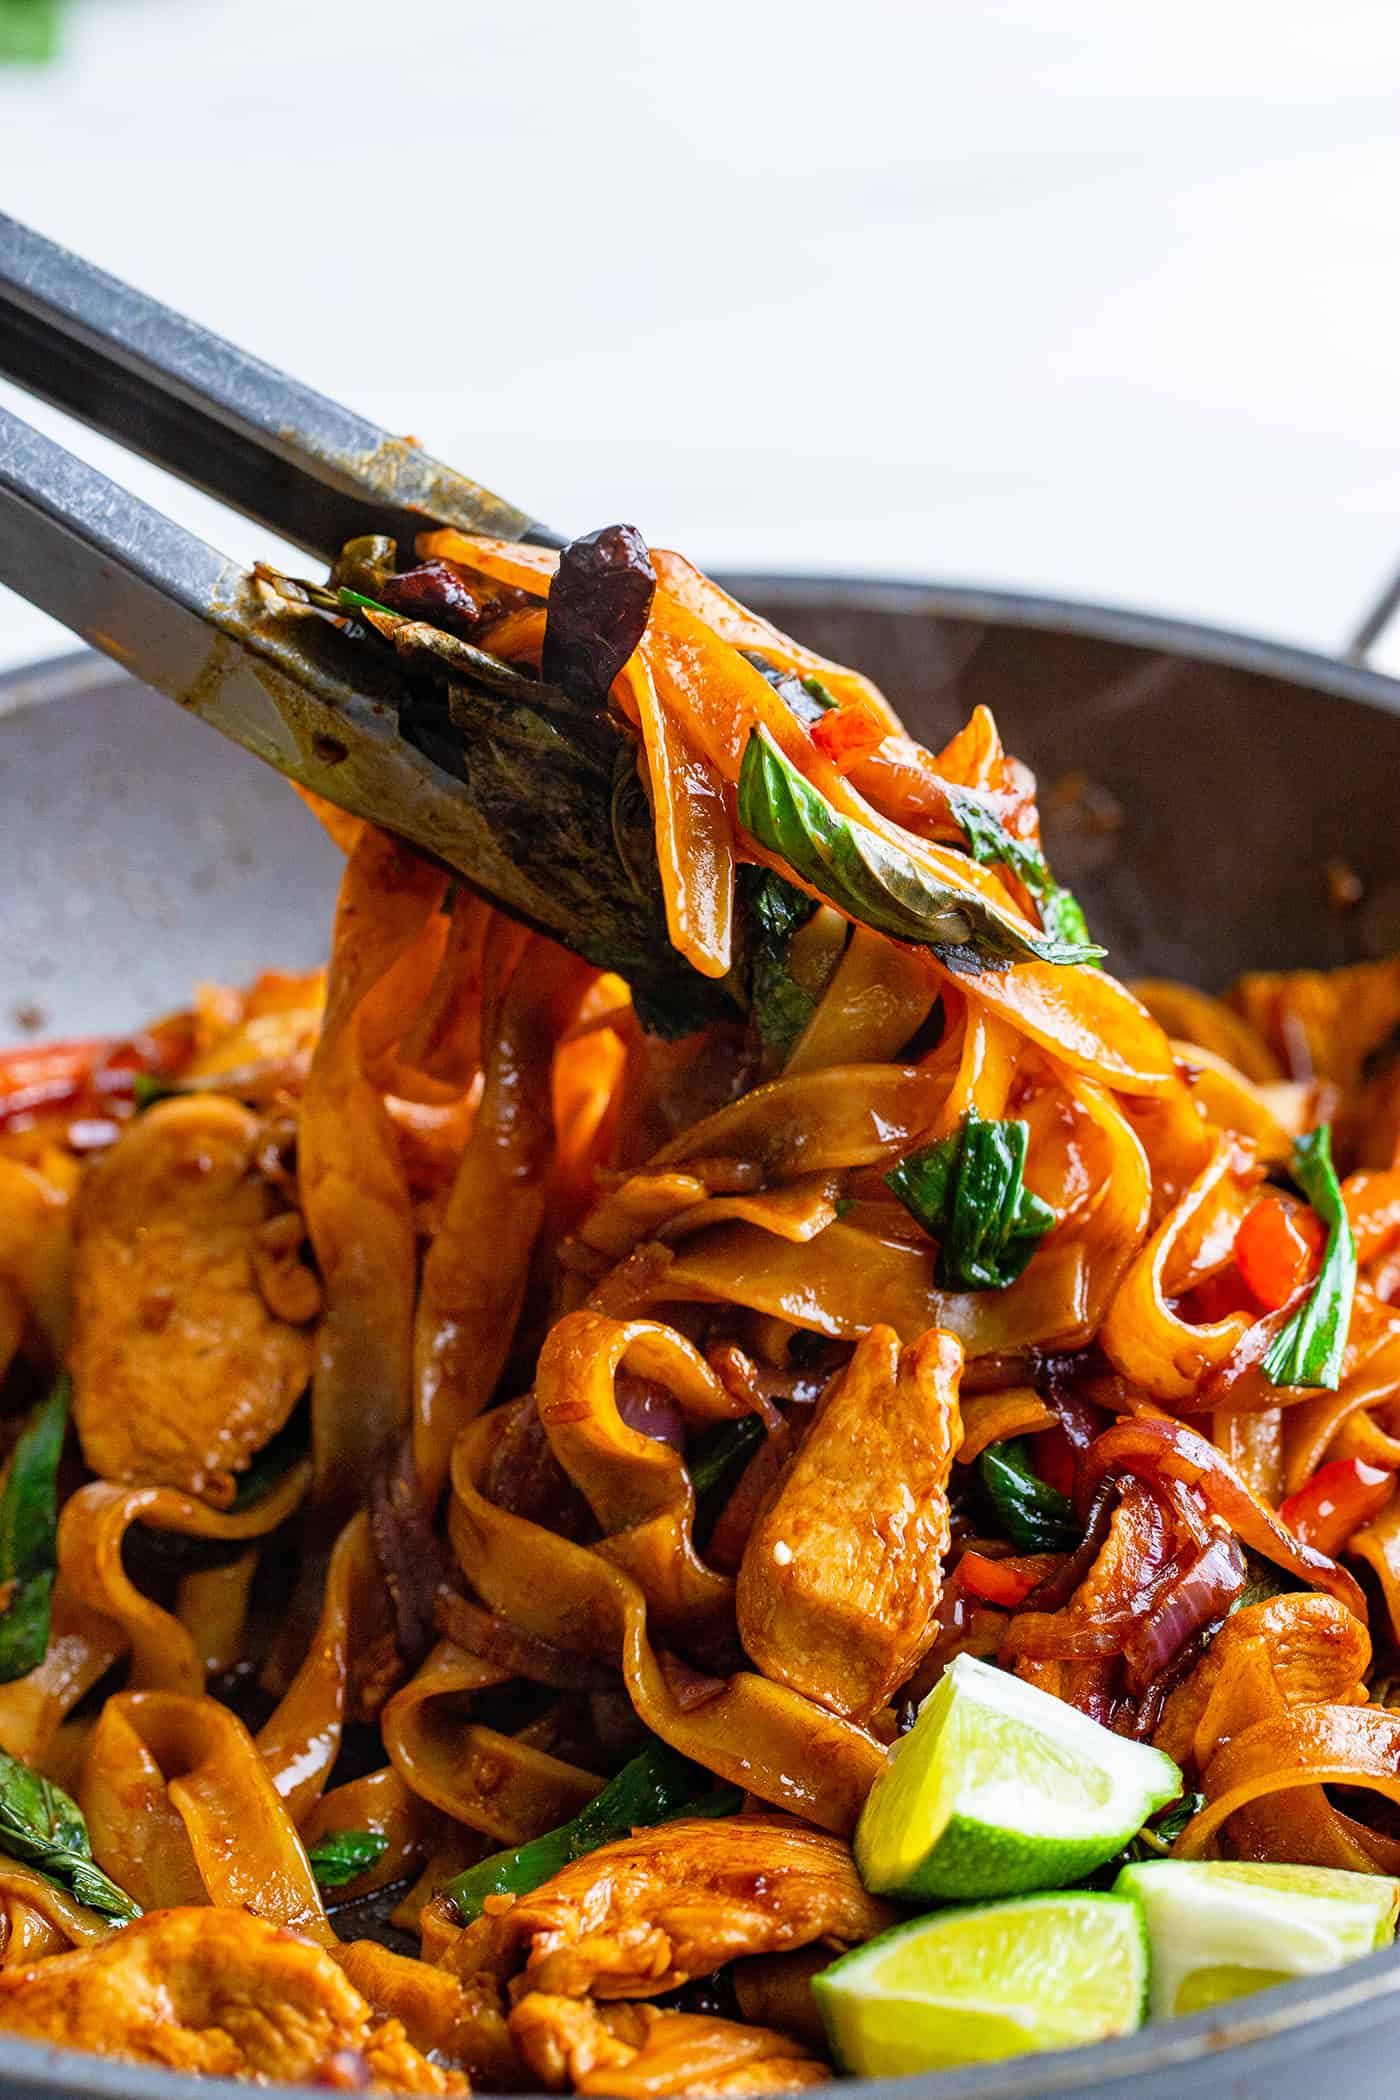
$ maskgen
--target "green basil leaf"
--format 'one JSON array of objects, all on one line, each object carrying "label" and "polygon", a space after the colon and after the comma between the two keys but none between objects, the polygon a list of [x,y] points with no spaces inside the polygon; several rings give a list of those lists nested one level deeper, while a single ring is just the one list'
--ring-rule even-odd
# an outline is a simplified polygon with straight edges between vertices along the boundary
[{"label": "green basil leaf", "polygon": [[1066,965],[1098,959],[1105,951],[1079,942],[1063,943],[1030,928],[975,889],[935,878],[869,826],[839,814],[783,754],[769,734],[761,728],[751,732],[741,767],[737,806],[740,822],[756,841],[780,857],[800,876],[851,918],[899,940],[932,948],[948,968],[970,973],[1005,962],[1031,959]]},{"label": "green basil leaf", "polygon": [[347,1829],[332,1832],[308,1848],[308,1858],[318,1885],[324,1889],[333,1890],[350,1882],[376,1864],[388,1847],[388,1838],[381,1832]]},{"label": "green basil leaf", "polygon": [[60,1788],[8,1753],[0,1751],[0,1851],[31,1865],[82,1904],[126,1924],[141,1915],[139,1906],[94,1864],[86,1823],[76,1803]]},{"label": "green basil leaf", "polygon": [[935,1275],[939,1288],[954,1290],[1000,1289],[1021,1276],[1040,1241],[1054,1223],[1054,1213],[1024,1185],[1023,1175],[1029,1134],[1025,1121],[985,1120],[970,1112],[955,1135],[905,1157],[885,1177],[886,1183],[915,1218],[940,1243]]},{"label": "green basil leaf", "polygon": [[1261,1365],[1273,1386],[1336,1389],[1340,1382],[1357,1276],[1356,1246],[1331,1154],[1331,1125],[1325,1123],[1295,1140],[1291,1166],[1292,1176],[1328,1229],[1327,1245],[1317,1278],[1306,1300],[1273,1341]]},{"label": "green basil leaf", "polygon": [[446,1884],[445,1890],[465,1924],[480,1916],[487,1897],[493,1894],[526,1894],[592,1850],[638,1829],[689,1815],[722,1816],[737,1813],[743,1797],[735,1788],[713,1789],[697,1797],[694,1787],[707,1775],[666,1745],[654,1741],[626,1765],[580,1813],[568,1823],[514,1849],[497,1854],[469,1868]]},{"label": "green basil leaf", "polygon": [[1045,935],[1059,943],[1092,945],[1083,909],[1071,891],[1057,884],[1040,848],[1011,834],[998,817],[970,790],[954,787],[949,792],[950,807],[967,840],[972,857],[980,863],[1007,865],[1020,879],[1037,903]]},{"label": "green basil leaf", "polygon": [[52,1594],[57,1566],[57,1475],[67,1427],[70,1387],[64,1375],[34,1411],[15,1447],[0,1499],[0,1583],[9,1586],[8,1600],[0,1617],[0,1682],[11,1682],[42,1663],[48,1647]]}]

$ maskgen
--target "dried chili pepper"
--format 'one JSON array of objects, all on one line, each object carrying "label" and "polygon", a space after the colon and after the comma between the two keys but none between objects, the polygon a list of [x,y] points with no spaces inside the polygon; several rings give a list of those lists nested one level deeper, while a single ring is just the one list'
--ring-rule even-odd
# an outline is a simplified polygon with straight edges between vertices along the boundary
[{"label": "dried chili pepper", "polygon": [[618,523],[577,539],[563,549],[549,595],[541,667],[543,677],[580,701],[602,704],[618,672],[637,648],[648,619],[656,583],[648,547],[636,527]]}]

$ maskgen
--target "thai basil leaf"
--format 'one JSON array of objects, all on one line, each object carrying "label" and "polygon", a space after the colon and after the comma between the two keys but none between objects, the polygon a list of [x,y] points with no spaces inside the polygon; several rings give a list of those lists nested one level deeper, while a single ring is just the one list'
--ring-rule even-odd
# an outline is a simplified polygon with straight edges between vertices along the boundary
[{"label": "thai basil leaf", "polygon": [[1008,1538],[1022,1552],[1072,1551],[1082,1543],[1083,1532],[1068,1498],[1042,1480],[1030,1464],[1028,1447],[1024,1439],[1012,1439],[988,1446],[978,1460],[979,1476]]},{"label": "thai basil leaf", "polygon": [[140,1907],[94,1864],[86,1823],[76,1803],[59,1787],[8,1753],[0,1751],[0,1851],[31,1865],[82,1904],[120,1922],[129,1923],[141,1915]]},{"label": "thai basil leaf", "polygon": [[1274,1340],[1261,1366],[1273,1386],[1336,1389],[1340,1381],[1357,1276],[1356,1246],[1331,1154],[1331,1125],[1325,1123],[1295,1140],[1291,1165],[1292,1176],[1328,1229],[1328,1241],[1319,1274],[1306,1300]]},{"label": "thai basil leaf", "polygon": [[9,1594],[0,1619],[0,1682],[9,1682],[26,1674],[44,1660],[48,1645],[52,1594],[57,1566],[57,1474],[67,1426],[70,1390],[68,1378],[62,1376],[32,1414],[15,1447],[0,1502],[0,1582]]},{"label": "thai basil leaf", "polygon": [[687,1816],[723,1816],[737,1813],[743,1797],[735,1787],[716,1788],[696,1797],[695,1788],[708,1775],[667,1746],[655,1741],[627,1764],[573,1820],[513,1850],[503,1851],[471,1867],[447,1883],[445,1889],[465,1924],[480,1916],[487,1897],[494,1894],[524,1895],[585,1854],[634,1830]]},{"label": "thai basil leaf", "polygon": [[347,1884],[376,1864],[388,1847],[388,1838],[380,1832],[348,1829],[333,1832],[308,1848],[308,1858],[318,1886],[331,1891]]},{"label": "thai basil leaf", "polygon": [[748,938],[750,1017],[763,1041],[787,1054],[810,1021],[817,1005],[816,997],[793,978],[788,968],[788,953],[793,936],[811,917],[816,908],[812,899],[771,870],[745,865],[739,872]]},{"label": "thai basil leaf", "polygon": [[778,856],[848,916],[894,938],[931,948],[948,968],[973,973],[1005,961],[1026,960],[1071,964],[1094,960],[1105,951],[1079,942],[1065,943],[1036,932],[977,891],[938,880],[872,828],[838,813],[787,759],[765,729],[751,732],[742,762],[737,803],[739,821],[756,841]]},{"label": "thai basil leaf", "polygon": [[905,1157],[885,1177],[886,1183],[919,1223],[940,1241],[935,1276],[940,1288],[958,1290],[1003,1289],[1023,1273],[1041,1239],[1054,1223],[1054,1212],[1025,1186],[1023,1176],[1029,1134],[1027,1123],[1017,1120],[984,1120],[971,1111],[955,1135]]},{"label": "thai basil leaf", "polygon": [[1083,909],[1071,891],[1057,884],[1039,847],[1015,837],[975,794],[955,787],[950,789],[949,802],[953,815],[964,832],[972,857],[981,864],[1004,864],[1018,876],[1037,903],[1045,934],[1058,942],[1088,944],[1090,939]]}]

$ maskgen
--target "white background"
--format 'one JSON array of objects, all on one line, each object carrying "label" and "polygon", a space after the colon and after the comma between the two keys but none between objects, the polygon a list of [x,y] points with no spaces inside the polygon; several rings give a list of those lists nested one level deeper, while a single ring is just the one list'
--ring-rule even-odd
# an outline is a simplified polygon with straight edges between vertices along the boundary
[{"label": "white background", "polygon": [[[856,0],[324,0],[69,0],[67,54],[56,68],[0,70],[0,205],[431,448],[566,530],[624,516],[709,563],[896,573],[1027,586],[1194,615],[1333,648],[1400,557],[1400,14],[1393,0]],[[232,553],[259,552],[252,530],[125,461],[120,471]],[[0,592],[0,665],[63,646],[50,623]]]}]

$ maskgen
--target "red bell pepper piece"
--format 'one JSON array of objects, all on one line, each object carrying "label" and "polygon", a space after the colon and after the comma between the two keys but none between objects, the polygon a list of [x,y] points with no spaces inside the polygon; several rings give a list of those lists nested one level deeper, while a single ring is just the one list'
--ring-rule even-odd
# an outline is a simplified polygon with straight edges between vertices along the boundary
[{"label": "red bell pepper piece", "polygon": [[961,1589],[968,1594],[1004,1608],[1016,1608],[1044,1579],[1046,1565],[1043,1557],[1034,1557],[1035,1564],[995,1559],[971,1549],[964,1552],[958,1562],[956,1572]]},{"label": "red bell pepper piece", "polygon": [[1372,1519],[1391,1498],[1396,1474],[1354,1458],[1335,1460],[1321,1467],[1297,1493],[1284,1500],[1279,1512],[1281,1522],[1302,1542],[1334,1558],[1354,1532]]},{"label": "red bell pepper piece", "polygon": [[1285,1305],[1300,1285],[1316,1272],[1327,1235],[1314,1211],[1271,1195],[1256,1203],[1241,1222],[1234,1244],[1234,1260],[1251,1293],[1264,1309],[1273,1311]]},{"label": "red bell pepper piece", "polygon": [[872,710],[857,700],[839,705],[823,714],[811,725],[810,732],[814,744],[843,774],[879,748],[888,733],[887,727]]}]

